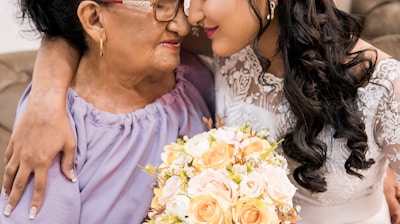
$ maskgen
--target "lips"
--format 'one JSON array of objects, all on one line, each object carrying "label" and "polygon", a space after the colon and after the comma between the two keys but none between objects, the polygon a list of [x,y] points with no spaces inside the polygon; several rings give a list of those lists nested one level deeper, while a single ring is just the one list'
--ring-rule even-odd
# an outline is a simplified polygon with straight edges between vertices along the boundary
[{"label": "lips", "polygon": [[208,38],[211,38],[218,28],[218,26],[211,28],[204,28],[206,34]]},{"label": "lips", "polygon": [[160,43],[160,45],[164,47],[166,47],[172,49],[180,49],[180,41],[178,40],[166,40]]}]

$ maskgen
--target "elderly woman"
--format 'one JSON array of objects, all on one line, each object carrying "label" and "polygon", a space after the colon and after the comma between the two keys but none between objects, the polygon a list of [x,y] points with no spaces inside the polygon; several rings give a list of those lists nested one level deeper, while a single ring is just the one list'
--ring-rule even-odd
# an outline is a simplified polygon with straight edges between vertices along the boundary
[{"label": "elderly woman", "polygon": [[[0,223],[73,223],[139,223],[145,218],[152,196],[151,184],[156,181],[140,168],[148,164],[158,165],[163,146],[185,135],[193,135],[206,129],[201,117],[210,117],[210,112],[203,95],[212,99],[213,86],[211,74],[189,54],[180,55],[180,44],[182,37],[188,33],[189,27],[182,9],[180,0],[157,0],[153,2],[132,0],[123,2],[106,0],[100,1],[65,0],[35,1],[21,0],[22,11],[25,16],[31,18],[37,29],[50,37],[62,37],[78,48],[82,55],[66,98],[66,108],[77,143],[74,168],[77,179],[73,184],[60,173],[60,154],[55,158],[50,166],[44,201],[41,207],[29,207],[33,192],[33,178],[31,178],[18,206],[14,208],[8,202],[5,194],[1,194],[1,205],[5,213],[0,218]],[[16,122],[27,106],[31,87],[28,87],[20,102]],[[193,84],[200,75],[202,81],[201,85],[210,89],[199,88]]]}]

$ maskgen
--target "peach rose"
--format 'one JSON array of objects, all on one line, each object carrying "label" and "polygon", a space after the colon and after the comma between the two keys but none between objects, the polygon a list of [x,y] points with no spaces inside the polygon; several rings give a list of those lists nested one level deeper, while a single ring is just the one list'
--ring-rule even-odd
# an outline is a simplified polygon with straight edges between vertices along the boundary
[{"label": "peach rose", "polygon": [[232,210],[233,220],[235,223],[248,224],[279,224],[280,221],[276,212],[275,211],[275,206],[273,205],[257,199],[252,199],[250,200],[244,200],[240,201],[234,206]]},{"label": "peach rose", "polygon": [[153,190],[155,195],[154,196],[151,202],[151,208],[156,209],[161,209],[161,207],[159,203],[159,199],[162,193],[162,190],[159,188],[154,188],[154,190]]},{"label": "peach rose", "polygon": [[177,159],[180,153],[179,152],[179,146],[175,144],[171,144],[164,147],[164,151],[161,154],[162,165],[160,166],[161,168],[166,167],[170,167],[173,161]]},{"label": "peach rose", "polygon": [[231,166],[232,164],[232,160],[235,149],[233,146],[224,141],[219,141],[221,142],[216,142],[216,144],[206,153],[199,157],[194,159],[194,166],[196,171],[199,172],[209,168],[216,170],[222,169],[226,167],[227,166]]},{"label": "peach rose", "polygon": [[200,194],[191,198],[191,203],[189,207],[189,211],[188,213],[189,219],[189,223],[196,224],[202,224],[206,223],[219,224],[232,223],[232,221],[228,203],[222,199],[216,197],[211,195],[205,194]]},{"label": "peach rose", "polygon": [[257,172],[262,175],[267,183],[266,193],[274,200],[292,206],[292,199],[296,191],[296,187],[292,184],[287,176],[286,171],[281,168],[266,164],[264,164],[257,168]]},{"label": "peach rose", "polygon": [[253,153],[261,153],[270,148],[271,148],[271,146],[269,142],[264,139],[253,137],[254,138],[249,138],[243,141],[241,145],[242,145],[243,149],[244,155],[245,156],[249,155]]},{"label": "peach rose", "polygon": [[237,192],[238,185],[231,180],[227,178],[221,173],[211,169],[207,169],[191,179],[188,184],[187,191],[189,196],[194,195],[205,193],[209,193],[220,197],[229,202],[235,202],[238,197],[238,190]]}]

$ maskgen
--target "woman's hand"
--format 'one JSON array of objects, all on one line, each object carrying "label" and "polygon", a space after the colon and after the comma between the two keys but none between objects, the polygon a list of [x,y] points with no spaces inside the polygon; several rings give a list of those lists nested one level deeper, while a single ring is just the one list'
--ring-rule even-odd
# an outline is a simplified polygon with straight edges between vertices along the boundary
[{"label": "woman's hand", "polygon": [[74,156],[76,145],[75,138],[66,111],[66,97],[68,89],[75,72],[81,54],[67,42],[60,38],[47,39],[43,38],[42,43],[37,56],[33,73],[32,85],[26,110],[16,119],[16,123],[8,146],[6,150],[5,159],[6,167],[3,182],[4,191],[8,196],[8,202],[3,214],[9,215],[12,210],[18,203],[31,175],[33,175],[34,181],[34,191],[29,213],[31,218],[35,217],[41,206],[46,188],[47,175],[50,165],[57,154],[62,152],[61,161],[61,170],[64,175],[72,181],[77,181],[74,172]]},{"label": "woman's hand", "polygon": [[[75,141],[66,112],[64,103],[62,107],[65,110],[57,111],[55,104],[48,105],[41,102],[34,102],[43,100],[43,97],[35,96],[30,101],[25,112],[22,115],[14,130],[5,154],[6,165],[3,183],[4,191],[9,196],[5,213],[9,213],[17,204],[28,182],[30,175],[34,175],[34,191],[30,207],[32,216],[35,216],[42,204],[46,187],[46,183],[48,170],[56,154],[62,152],[61,169],[64,175],[72,181],[77,181],[73,171],[75,146]],[[44,97],[50,99],[51,93]]]},{"label": "woman's hand", "polygon": [[399,189],[397,180],[393,171],[390,167],[387,170],[387,175],[384,182],[384,191],[387,203],[388,203],[390,215],[391,217],[391,223],[394,224],[400,224],[400,205],[399,201],[400,197],[400,189]]}]

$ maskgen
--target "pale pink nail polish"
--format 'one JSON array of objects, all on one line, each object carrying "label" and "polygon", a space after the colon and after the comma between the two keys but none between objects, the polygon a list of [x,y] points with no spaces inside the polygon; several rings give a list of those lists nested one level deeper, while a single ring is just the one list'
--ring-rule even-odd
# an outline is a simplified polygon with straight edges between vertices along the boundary
[{"label": "pale pink nail polish", "polygon": [[73,183],[77,182],[77,180],[74,170],[71,170],[70,173],[72,182],[75,182]]},{"label": "pale pink nail polish", "polygon": [[5,208],[3,213],[5,216],[9,216],[10,215],[13,208],[13,206],[9,204],[7,204]]},{"label": "pale pink nail polish", "polygon": [[34,206],[32,207],[31,208],[29,214],[29,219],[33,220],[34,219],[36,218],[37,210],[38,209]]}]

